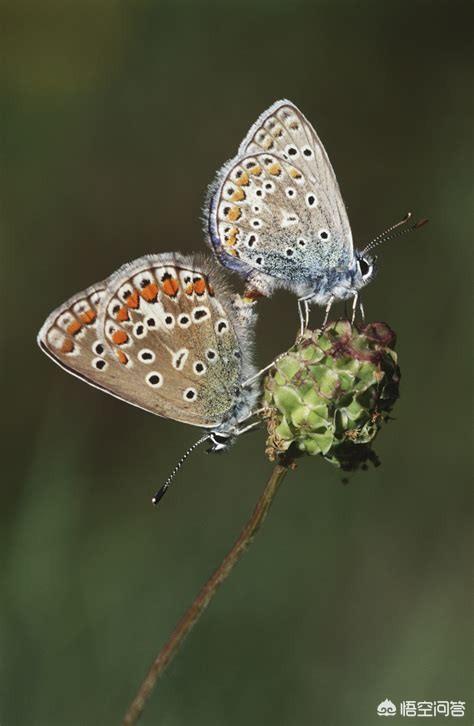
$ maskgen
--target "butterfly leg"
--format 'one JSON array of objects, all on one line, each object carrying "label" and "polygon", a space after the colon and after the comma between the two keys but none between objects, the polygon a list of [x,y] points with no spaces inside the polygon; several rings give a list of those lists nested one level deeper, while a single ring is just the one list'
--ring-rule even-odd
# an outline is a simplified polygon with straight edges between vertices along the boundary
[{"label": "butterfly leg", "polygon": [[365,312],[364,307],[362,301],[359,302],[359,307],[361,318],[362,323],[365,324],[366,319],[365,316]]},{"label": "butterfly leg", "polygon": [[299,298],[297,302],[298,304],[298,310],[300,321],[300,337],[302,337],[309,325],[309,316],[310,312],[309,307],[309,301],[312,296],[308,297]]},{"label": "butterfly leg", "polygon": [[304,299],[298,299],[297,303],[298,307],[298,311],[300,323],[300,335],[301,337],[304,333],[307,326],[306,323],[304,306]]},{"label": "butterfly leg", "polygon": [[324,319],[322,325],[322,329],[323,331],[326,327],[328,320],[331,308],[334,301],[334,296],[331,296],[329,299],[325,309],[325,314]]},{"label": "butterfly leg", "polygon": [[357,310],[357,305],[359,296],[359,292],[355,292],[353,299],[352,307],[351,324],[353,325],[354,323]]},{"label": "butterfly leg", "polygon": [[249,420],[249,419],[259,415],[265,411],[265,407],[261,407],[249,413],[245,418],[241,419],[238,421],[239,425]]},{"label": "butterfly leg", "polygon": [[261,425],[261,421],[256,421],[242,428],[238,429],[237,428],[236,435],[239,436],[245,433],[249,432],[257,427]]},{"label": "butterfly leg", "polygon": [[255,381],[259,379],[262,375],[272,368],[282,355],[285,355],[285,353],[279,356],[273,360],[270,364],[261,369],[255,374],[249,378],[245,382],[244,380],[243,386],[246,387],[250,385]]}]

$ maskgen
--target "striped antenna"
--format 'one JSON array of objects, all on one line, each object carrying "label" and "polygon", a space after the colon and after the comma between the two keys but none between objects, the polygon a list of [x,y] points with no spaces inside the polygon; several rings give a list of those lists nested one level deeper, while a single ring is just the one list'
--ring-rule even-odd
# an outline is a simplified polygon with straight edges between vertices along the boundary
[{"label": "striped antenna", "polygon": [[428,222],[428,219],[421,219],[411,226],[393,234],[391,234],[394,230],[408,222],[412,218],[412,213],[408,212],[406,216],[401,220],[387,229],[376,237],[361,251],[360,255],[363,256],[379,245],[385,242],[399,237],[422,226]]},{"label": "striped antenna", "polygon": [[408,212],[403,219],[394,224],[387,229],[383,232],[377,235],[366,247],[363,251],[364,253],[369,246],[377,242],[393,231],[393,230],[406,223],[411,219],[413,213]]},{"label": "striped antenna", "polygon": [[200,445],[210,438],[208,434],[206,434],[193,444],[183,455],[177,463],[168,478],[156,493],[152,500],[152,502],[156,507],[163,497],[176,475],[190,454]]}]

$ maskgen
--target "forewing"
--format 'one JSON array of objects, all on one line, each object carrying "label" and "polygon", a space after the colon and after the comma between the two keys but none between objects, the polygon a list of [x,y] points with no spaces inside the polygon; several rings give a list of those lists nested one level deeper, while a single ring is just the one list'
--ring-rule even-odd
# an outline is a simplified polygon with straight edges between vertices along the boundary
[{"label": "forewing", "polygon": [[332,220],[335,234],[352,250],[353,244],[351,231],[345,207],[334,171],[324,147],[312,125],[297,107],[289,101],[283,100],[277,102],[264,112],[251,129],[239,149],[240,156],[265,152],[271,152],[297,165],[310,183],[317,191],[320,204],[325,210],[327,217]]},{"label": "forewing", "polygon": [[282,101],[271,107],[254,125],[239,149],[239,155],[221,169],[211,202],[210,231],[212,242],[219,253],[234,258],[237,269],[240,260],[251,267],[271,275],[299,280],[340,265],[347,266],[353,260],[353,247],[351,231],[335,175],[325,151],[313,128],[297,108],[287,101]]},{"label": "forewing", "polygon": [[316,273],[344,263],[344,251],[341,246],[341,239],[327,207],[321,203],[319,188],[299,167],[275,155],[266,153],[245,157],[229,166],[215,202],[214,216],[215,234],[220,241],[222,253],[227,254],[266,274],[279,276],[296,281],[310,278]]},{"label": "forewing", "polygon": [[[221,422],[234,404],[241,381],[242,350],[229,311],[215,293],[205,270],[191,259],[174,254],[143,257],[123,267],[102,285],[72,299],[49,317],[39,336],[40,345],[52,358],[70,372],[128,402],[156,414],[195,425],[211,427]],[[76,303],[83,299],[91,304],[91,294],[100,294],[99,306],[93,307],[94,320],[76,331],[81,321]]]}]

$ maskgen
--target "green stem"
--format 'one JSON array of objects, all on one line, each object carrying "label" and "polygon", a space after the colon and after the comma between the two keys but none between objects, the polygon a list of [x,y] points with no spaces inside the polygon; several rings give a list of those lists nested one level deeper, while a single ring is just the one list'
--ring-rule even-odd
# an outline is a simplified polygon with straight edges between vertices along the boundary
[{"label": "green stem", "polygon": [[170,663],[181,645],[208,605],[215,595],[219,586],[229,575],[248,547],[266,517],[271,504],[288,470],[287,461],[285,465],[276,464],[262,494],[259,499],[251,516],[235,543],[213,575],[209,578],[179,622],[151,666],[134,699],[130,705],[122,722],[123,726],[133,726],[140,717],[158,679]]}]

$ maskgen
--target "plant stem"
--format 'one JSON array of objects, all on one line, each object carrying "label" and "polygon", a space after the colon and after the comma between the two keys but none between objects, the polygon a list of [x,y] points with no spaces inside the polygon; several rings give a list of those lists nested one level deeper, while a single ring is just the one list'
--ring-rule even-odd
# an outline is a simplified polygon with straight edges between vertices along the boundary
[{"label": "plant stem", "polygon": [[250,518],[233,546],[217,569],[204,585],[176,627],[151,666],[134,699],[130,705],[122,722],[123,726],[131,726],[136,723],[143,711],[146,703],[158,679],[170,663],[188,634],[200,617],[216,593],[219,586],[229,575],[251,542],[264,520],[280,485],[288,470],[289,460],[275,466],[262,494],[259,499]]}]

